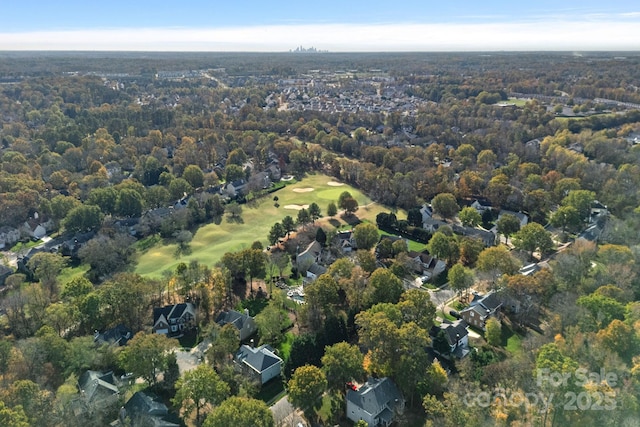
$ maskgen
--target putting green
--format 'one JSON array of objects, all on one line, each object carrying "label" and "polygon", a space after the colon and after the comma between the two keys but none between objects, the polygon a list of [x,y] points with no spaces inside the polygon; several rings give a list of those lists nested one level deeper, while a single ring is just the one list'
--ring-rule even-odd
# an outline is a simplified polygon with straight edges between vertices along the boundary
[{"label": "putting green", "polygon": [[[308,205],[316,202],[324,214],[330,201],[336,202],[342,191],[348,191],[358,201],[360,208],[355,215],[360,219],[375,222],[375,216],[380,212],[388,212],[389,209],[372,202],[368,197],[358,190],[348,185],[333,187],[328,184],[333,178],[322,174],[311,175],[296,183],[288,186],[259,200],[256,204],[242,204],[242,223],[228,222],[225,216],[220,224],[207,224],[199,228],[190,244],[191,253],[177,257],[177,244],[158,244],[139,255],[135,272],[150,277],[159,278],[165,270],[174,270],[179,263],[195,260],[212,267],[227,252],[234,252],[251,246],[254,241],[261,241],[266,247],[268,234],[273,224],[280,221],[288,215],[296,219],[297,211],[283,208],[287,205]],[[315,191],[295,192],[296,188],[300,189],[313,188]],[[273,196],[278,196],[279,207],[275,206]]]}]

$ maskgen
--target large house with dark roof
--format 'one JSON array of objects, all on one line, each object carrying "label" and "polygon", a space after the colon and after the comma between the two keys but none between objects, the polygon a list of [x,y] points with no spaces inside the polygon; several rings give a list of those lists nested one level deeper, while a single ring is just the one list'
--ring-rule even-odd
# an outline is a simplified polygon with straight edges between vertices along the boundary
[{"label": "large house with dark roof", "polygon": [[378,379],[374,378],[369,378],[365,384],[357,390],[348,390],[346,395],[347,405],[346,413],[347,417],[355,423],[361,420],[365,421],[369,427],[384,426],[388,426],[392,424],[397,414],[403,412],[405,401],[397,387],[390,378],[387,377]]},{"label": "large house with dark roof", "polygon": [[256,348],[246,345],[242,345],[236,355],[236,362],[257,378],[261,384],[265,384],[270,380],[280,375],[283,364],[283,360],[276,354],[274,349],[268,345],[263,345]]},{"label": "large house with dark roof", "polygon": [[451,355],[460,359],[469,353],[468,338],[468,333],[465,320],[459,319],[452,323],[445,320],[445,321],[438,326],[434,325],[429,332],[433,344],[442,330],[443,334],[449,346],[447,354],[443,354],[434,344],[434,351],[447,358]]},{"label": "large house with dark roof", "polygon": [[131,426],[136,427],[136,426],[171,427],[179,427],[179,420],[170,414],[167,407],[159,397],[149,392],[138,391],[128,400],[124,406],[124,411],[121,411],[120,417],[122,422],[127,418]]},{"label": "large house with dark roof", "polygon": [[248,311],[246,308],[243,313],[233,310],[221,312],[216,319],[216,323],[220,326],[223,326],[227,324],[232,324],[239,332],[240,341],[244,341],[257,332],[257,325],[253,317],[250,316]]},{"label": "large house with dark roof", "polygon": [[469,306],[461,311],[460,312],[461,317],[470,325],[483,330],[485,329],[486,322],[489,318],[498,314],[502,304],[494,290],[482,296],[476,293],[475,292],[474,297]]},{"label": "large house with dark roof", "polygon": [[190,303],[182,303],[171,305],[153,309],[153,332],[160,334],[164,334],[172,337],[179,336],[185,332],[195,327],[195,307]]}]

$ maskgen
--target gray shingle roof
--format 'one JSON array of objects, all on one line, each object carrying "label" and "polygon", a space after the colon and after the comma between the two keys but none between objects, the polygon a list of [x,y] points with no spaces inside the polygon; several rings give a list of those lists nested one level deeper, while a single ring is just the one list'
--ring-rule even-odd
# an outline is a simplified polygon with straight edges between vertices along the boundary
[{"label": "gray shingle roof", "polygon": [[393,381],[387,377],[379,379],[369,378],[361,388],[356,391],[352,390],[347,390],[347,399],[367,412],[375,416],[383,414],[385,410],[389,411],[389,408],[395,408],[396,404],[403,400],[402,396]]},{"label": "gray shingle roof", "polygon": [[276,364],[280,364],[284,361],[274,353],[274,349],[267,345],[264,345],[257,348],[253,348],[246,345],[242,345],[236,356],[237,360],[243,362],[257,372],[260,373]]}]

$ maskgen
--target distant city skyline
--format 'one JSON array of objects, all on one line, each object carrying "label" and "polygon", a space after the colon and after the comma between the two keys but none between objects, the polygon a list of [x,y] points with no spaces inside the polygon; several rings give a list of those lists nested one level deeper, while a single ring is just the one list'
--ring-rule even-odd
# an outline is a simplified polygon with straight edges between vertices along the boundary
[{"label": "distant city skyline", "polygon": [[409,51],[584,50],[640,50],[640,5],[631,1],[614,1],[606,2],[586,0],[520,2],[494,1],[462,1],[436,2],[409,0],[399,2],[326,0],[316,4],[296,4],[291,2],[273,1],[216,2],[197,0],[178,5],[146,0],[127,1],[117,0],[101,4],[76,0],[68,0],[60,2],[36,1],[9,2],[3,5],[0,20],[0,50],[116,50],[139,51],[288,51],[300,46],[335,52]]}]

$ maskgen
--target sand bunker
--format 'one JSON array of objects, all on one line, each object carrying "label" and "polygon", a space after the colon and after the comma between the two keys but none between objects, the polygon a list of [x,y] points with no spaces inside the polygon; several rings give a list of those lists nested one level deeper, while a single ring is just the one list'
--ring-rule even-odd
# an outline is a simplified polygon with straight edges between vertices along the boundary
[{"label": "sand bunker", "polygon": [[291,205],[286,205],[285,204],[284,209],[297,210],[306,209],[310,206],[306,204],[305,205],[289,204]]},{"label": "sand bunker", "polygon": [[327,184],[330,186],[335,186],[335,187],[339,186],[343,186],[345,184],[343,183],[342,183],[334,181],[329,181]]},{"label": "sand bunker", "polygon": [[306,188],[295,188],[291,191],[298,193],[303,193],[310,192],[314,191],[314,188],[308,187]]}]

